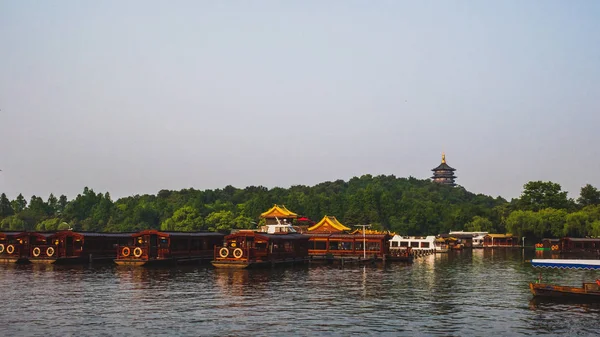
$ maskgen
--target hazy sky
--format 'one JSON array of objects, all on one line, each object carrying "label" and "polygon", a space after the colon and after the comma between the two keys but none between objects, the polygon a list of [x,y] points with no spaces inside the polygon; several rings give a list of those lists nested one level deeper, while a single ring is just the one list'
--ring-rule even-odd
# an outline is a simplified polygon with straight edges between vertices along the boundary
[{"label": "hazy sky", "polygon": [[555,181],[574,198],[587,182],[600,188],[600,1],[441,1],[46,1],[0,0],[0,191],[13,198],[19,193],[47,197],[50,192],[75,197],[86,185],[98,192],[110,192],[113,198],[183,188],[210,189],[226,187],[309,185],[366,174],[428,178],[445,150],[449,164],[457,169],[458,183],[470,191],[508,198],[517,197],[529,180]]}]

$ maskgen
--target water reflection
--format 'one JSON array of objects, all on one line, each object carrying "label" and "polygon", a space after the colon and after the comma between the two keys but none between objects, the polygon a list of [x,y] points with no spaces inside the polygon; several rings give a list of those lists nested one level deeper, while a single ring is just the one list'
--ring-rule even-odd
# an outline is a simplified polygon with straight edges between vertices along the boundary
[{"label": "water reflection", "polygon": [[[10,303],[12,309],[3,311],[0,317],[4,336],[36,335],[124,335],[128,336],[147,335],[189,336],[206,335],[347,335],[360,334],[390,336],[406,335],[475,336],[488,335],[591,334],[597,330],[598,304],[576,303],[557,303],[553,301],[533,300],[527,284],[537,278],[539,271],[524,262],[535,254],[519,249],[482,249],[433,255],[416,259],[414,264],[400,264],[355,266],[317,265],[298,267],[248,270],[220,269],[204,266],[169,268],[143,268],[107,265],[81,266],[29,265],[0,265],[0,287],[3,291],[4,303]],[[598,278],[599,271],[543,270],[543,279],[551,284],[576,285]],[[269,322],[260,331],[256,329],[258,322]]]}]

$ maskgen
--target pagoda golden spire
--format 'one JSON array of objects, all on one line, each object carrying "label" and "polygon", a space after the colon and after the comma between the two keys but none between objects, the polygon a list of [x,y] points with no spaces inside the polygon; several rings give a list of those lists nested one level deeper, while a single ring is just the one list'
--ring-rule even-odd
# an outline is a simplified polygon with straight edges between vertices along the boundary
[{"label": "pagoda golden spire", "polygon": [[442,156],[442,163],[446,163],[445,154],[443,151]]}]

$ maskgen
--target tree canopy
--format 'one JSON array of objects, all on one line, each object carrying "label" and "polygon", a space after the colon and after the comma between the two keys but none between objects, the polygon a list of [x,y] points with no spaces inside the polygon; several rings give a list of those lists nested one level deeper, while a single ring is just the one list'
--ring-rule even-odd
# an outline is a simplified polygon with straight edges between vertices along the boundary
[{"label": "tree canopy", "polygon": [[161,190],[156,195],[146,194],[126,197],[113,201],[109,193],[98,193],[87,187],[71,201],[64,195],[57,197],[52,194],[45,200],[33,195],[28,203],[20,193],[12,202],[4,194],[0,194],[0,228],[6,230],[33,230],[44,231],[68,228],[90,231],[138,231],[144,229],[157,229],[173,231],[228,230],[235,228],[256,228],[260,214],[275,204],[283,204],[296,213],[317,221],[325,215],[335,215],[344,225],[372,224],[376,228],[389,230],[405,235],[421,235],[446,233],[452,230],[483,231],[494,233],[511,233],[532,238],[557,237],[564,235],[585,236],[600,234],[600,203],[597,189],[590,185],[583,186],[577,202],[567,198],[567,194],[557,183],[536,181],[525,183],[521,197],[509,202],[500,197],[495,198],[481,194],[474,194],[460,186],[451,187],[413,178],[398,178],[392,175],[365,175],[345,181],[340,180],[324,182],[313,186],[296,185],[288,188],[252,186],[241,189],[230,186],[213,190],[184,189],[179,191]]}]

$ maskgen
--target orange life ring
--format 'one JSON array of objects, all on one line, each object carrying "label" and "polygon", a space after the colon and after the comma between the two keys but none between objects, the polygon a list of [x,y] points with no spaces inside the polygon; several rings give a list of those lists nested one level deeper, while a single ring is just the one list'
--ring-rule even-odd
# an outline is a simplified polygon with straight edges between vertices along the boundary
[{"label": "orange life ring", "polygon": [[6,251],[9,255],[10,254],[14,253],[15,248],[14,245],[10,244],[12,245],[8,245],[6,249]]},{"label": "orange life ring", "polygon": [[46,250],[46,254],[48,257],[52,257],[54,255],[55,251],[56,250],[52,247],[48,247]]},{"label": "orange life ring", "polygon": [[222,247],[219,251],[219,256],[222,258],[226,258],[229,254],[229,249],[225,247]]},{"label": "orange life ring", "polygon": [[136,247],[133,252],[134,256],[137,258],[138,258],[142,255],[143,251],[140,247]]},{"label": "orange life ring", "polygon": [[241,258],[243,255],[243,250],[240,248],[236,248],[233,252],[233,256],[236,258]]},{"label": "orange life ring", "polygon": [[124,247],[121,252],[122,256],[127,257],[129,256],[131,252],[129,247]]},{"label": "orange life ring", "polygon": [[4,244],[0,244],[0,254],[4,252],[5,248]]},{"label": "orange life ring", "polygon": [[39,247],[35,247],[32,252],[34,257],[39,257],[39,256],[41,253],[41,251]]}]

